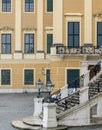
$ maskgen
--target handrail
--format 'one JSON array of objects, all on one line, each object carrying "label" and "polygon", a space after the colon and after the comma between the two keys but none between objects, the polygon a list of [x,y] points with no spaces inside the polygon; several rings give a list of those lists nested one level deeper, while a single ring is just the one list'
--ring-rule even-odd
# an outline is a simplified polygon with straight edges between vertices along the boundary
[{"label": "handrail", "polygon": [[101,70],[101,62],[100,60],[97,64],[90,69],[90,76],[89,74],[90,78],[89,76],[90,81],[94,76],[98,75],[96,74],[99,73]]},{"label": "handrail", "polygon": [[[69,88],[81,88],[85,86],[89,83],[89,79],[90,81],[95,75],[96,77],[96,74],[100,72],[101,68],[101,61],[100,61],[90,69],[87,73],[82,75],[74,80],[69,84],[68,83],[67,87],[69,91]],[[52,94],[50,96],[53,100],[53,101],[58,102],[56,101],[61,101],[61,89],[58,90]],[[80,90],[78,89],[74,89],[74,91],[73,89],[71,93],[68,92],[68,96],[73,94],[78,91]],[[48,95],[44,100],[45,102],[48,98],[49,96]]]},{"label": "handrail", "polygon": [[[100,61],[94,66],[93,66],[87,74],[82,75],[78,78],[77,78],[74,80],[69,84],[68,83],[68,88],[75,86],[80,87],[80,88],[84,86],[85,86],[85,84],[84,79],[85,81],[88,75],[88,79],[87,84],[88,82],[88,81],[92,79],[93,77],[97,75],[97,72],[98,74],[101,70],[101,61]],[[62,108],[65,109],[61,111],[67,110],[68,101],[67,103],[66,100],[66,99],[70,99],[70,97],[72,97],[76,95],[78,93],[80,96],[80,90],[76,90],[78,91],[74,91],[71,95],[68,95],[68,96],[64,98],[59,100],[56,102],[58,107],[64,107]],[[77,99],[78,101],[74,103],[74,106],[79,103],[80,103],[79,98]],[[64,102],[64,106],[63,104],[60,106],[60,102],[61,103]],[[91,74],[93,74],[94,71],[94,75],[92,75]],[[90,74],[92,76],[90,78]],[[59,108],[57,108],[61,110],[60,111],[62,110]]]},{"label": "handrail", "polygon": [[50,97],[52,101],[52,102],[56,102],[57,101],[61,98],[60,89],[58,90],[44,98],[43,102],[47,102],[49,97],[50,95]]}]

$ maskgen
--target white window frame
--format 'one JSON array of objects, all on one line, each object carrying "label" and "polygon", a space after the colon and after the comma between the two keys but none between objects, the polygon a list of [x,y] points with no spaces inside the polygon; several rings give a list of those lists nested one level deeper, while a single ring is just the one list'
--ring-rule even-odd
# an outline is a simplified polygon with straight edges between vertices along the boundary
[{"label": "white window frame", "polygon": [[34,2],[34,7],[32,8],[34,8],[33,12],[26,12],[25,9],[25,0],[23,0],[23,12],[26,13],[31,13],[29,14],[34,13],[35,13],[35,0],[33,0]]},{"label": "white window frame", "polygon": [[81,35],[81,29],[82,31],[81,26],[81,20],[82,14],[78,13],[66,13],[64,16],[66,17],[66,47],[68,43],[67,42],[68,36],[67,38],[68,34],[67,36],[68,32],[68,24],[67,23],[70,22],[79,22],[80,30],[79,31],[80,33],[79,38],[80,36],[79,41],[79,46],[83,46],[81,45],[82,41],[81,38],[82,40]]},{"label": "white window frame", "polygon": [[14,1],[11,0],[11,11],[9,12],[3,12],[2,9],[2,0],[1,0],[0,4],[1,6],[0,10],[1,8],[0,12],[5,13],[12,13],[12,4],[13,6],[12,2]]},{"label": "white window frame", "polygon": [[0,77],[1,75],[1,71],[4,70],[10,70],[10,85],[2,85],[1,82],[1,77],[0,80],[0,85],[3,86],[10,86],[11,88],[12,84],[12,69],[10,68],[1,68],[0,71]]},{"label": "white window frame", "polygon": [[[23,71],[23,77],[22,75],[23,78],[23,85],[26,86],[31,86],[29,87],[34,86],[35,86],[35,68],[24,68]],[[34,81],[32,85],[28,84],[29,85],[25,84],[24,84],[25,80],[24,81],[25,76],[24,73],[25,75],[24,71],[26,70],[33,70],[34,74],[33,73],[34,76],[33,81]]]}]

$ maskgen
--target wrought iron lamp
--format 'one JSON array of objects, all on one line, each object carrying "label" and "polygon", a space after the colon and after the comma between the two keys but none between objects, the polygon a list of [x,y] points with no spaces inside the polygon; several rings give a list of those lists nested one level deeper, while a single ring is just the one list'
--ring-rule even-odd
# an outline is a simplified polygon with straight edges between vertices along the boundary
[{"label": "wrought iron lamp", "polygon": [[50,94],[52,90],[52,89],[54,86],[50,80],[46,82],[46,86],[48,90],[49,94],[49,96],[47,102],[49,103],[53,102],[53,99],[51,98],[51,94]]},{"label": "wrought iron lamp", "polygon": [[41,90],[43,83],[40,79],[36,82],[36,85],[38,89],[38,93],[37,97],[39,98],[43,97],[41,95]]}]

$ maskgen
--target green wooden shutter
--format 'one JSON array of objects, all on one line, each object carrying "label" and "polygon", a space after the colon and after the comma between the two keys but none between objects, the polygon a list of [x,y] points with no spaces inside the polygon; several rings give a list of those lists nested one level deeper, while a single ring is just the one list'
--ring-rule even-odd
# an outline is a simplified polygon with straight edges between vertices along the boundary
[{"label": "green wooden shutter", "polygon": [[47,34],[47,53],[50,53],[50,49],[52,45],[53,41],[53,34]]},{"label": "green wooden shutter", "polygon": [[[79,78],[80,74],[80,73],[79,69],[68,69],[67,72],[67,84],[69,84],[76,79]],[[73,86],[70,87],[76,88],[79,87],[79,79],[77,83],[78,84],[76,84]]]},{"label": "green wooden shutter", "polygon": [[53,10],[53,0],[47,0],[47,12],[52,12]]}]

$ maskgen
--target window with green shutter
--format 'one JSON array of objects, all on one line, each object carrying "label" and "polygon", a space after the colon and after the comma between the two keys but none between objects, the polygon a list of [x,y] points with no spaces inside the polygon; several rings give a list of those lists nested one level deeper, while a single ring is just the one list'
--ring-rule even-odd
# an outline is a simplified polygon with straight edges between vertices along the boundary
[{"label": "window with green shutter", "polygon": [[10,70],[6,69],[8,70],[1,70],[1,85],[10,85]]},{"label": "window with green shutter", "polygon": [[53,12],[53,0],[47,0],[47,12]]},{"label": "window with green shutter", "polygon": [[53,41],[53,34],[47,34],[47,53],[50,53],[50,49],[52,45]]},{"label": "window with green shutter", "polygon": [[80,70],[78,69],[68,69],[67,72],[67,84],[69,84],[76,80],[77,79],[78,79],[77,81],[77,82],[70,87],[74,88],[78,88],[79,86],[79,80],[78,82],[79,79],[77,78],[79,78],[80,74]]},{"label": "window with green shutter", "polygon": [[80,26],[79,22],[68,22],[68,47],[71,48],[75,47],[79,47],[80,37]]},{"label": "window with green shutter", "polygon": [[24,70],[24,84],[27,85],[33,85],[34,83],[34,70],[32,69],[28,69]]},{"label": "window with green shutter", "polygon": [[50,81],[50,69],[46,69],[46,82]]}]

